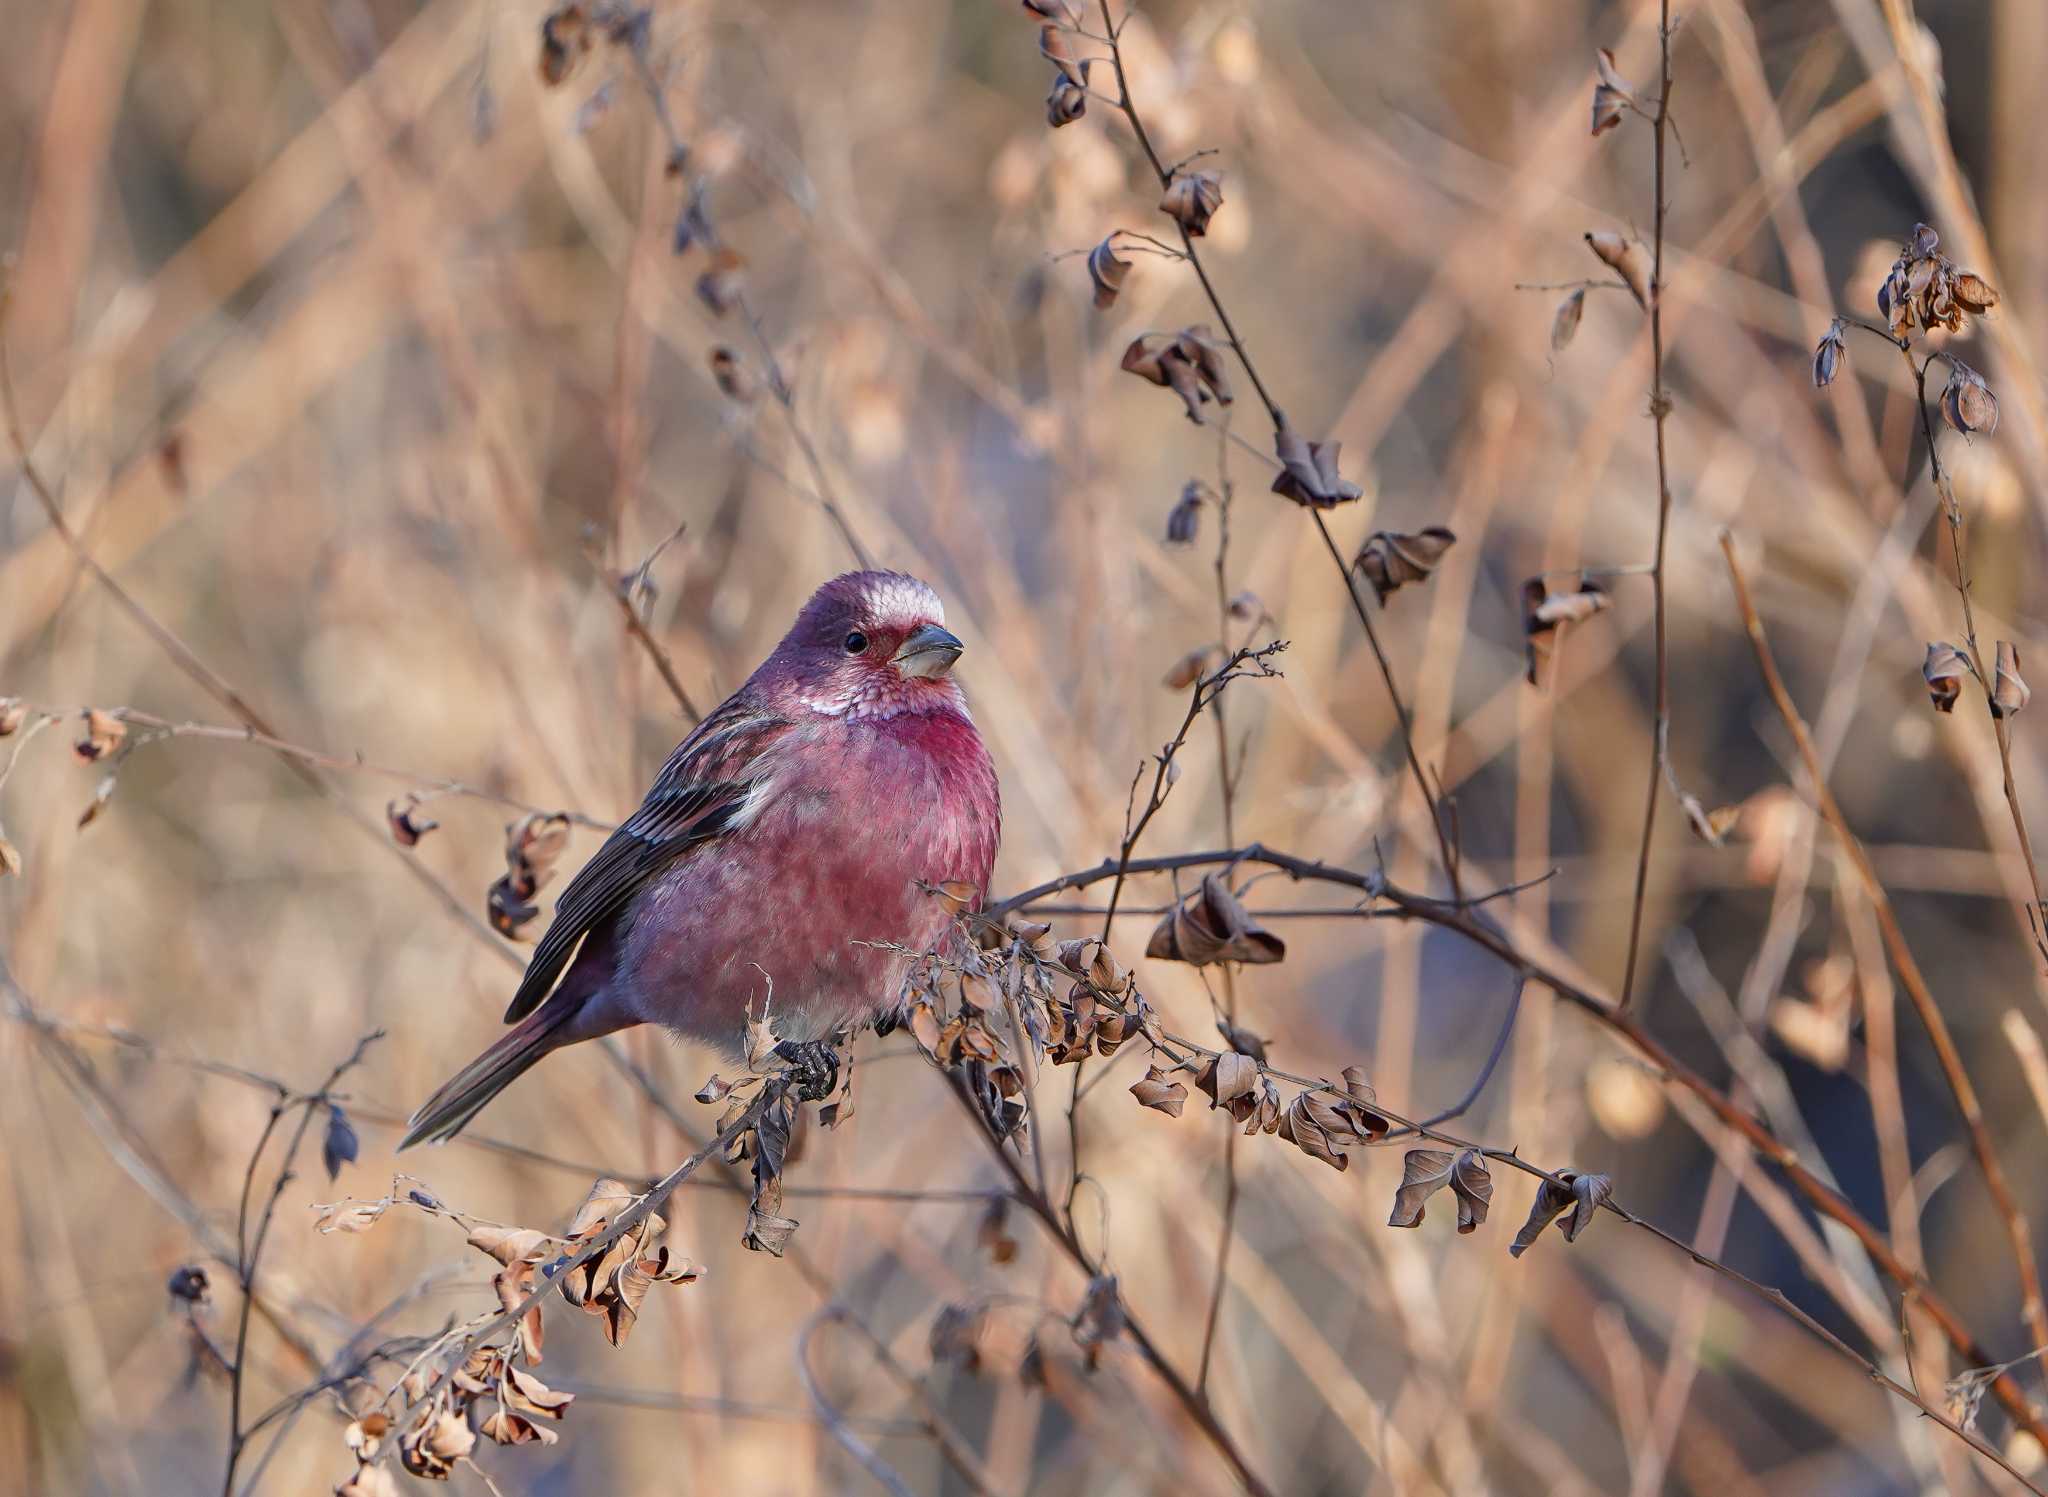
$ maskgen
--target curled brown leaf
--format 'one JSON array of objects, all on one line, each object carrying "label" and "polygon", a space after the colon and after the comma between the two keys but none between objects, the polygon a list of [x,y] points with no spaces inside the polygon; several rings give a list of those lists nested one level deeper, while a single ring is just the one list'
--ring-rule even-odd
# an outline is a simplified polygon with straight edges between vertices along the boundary
[{"label": "curled brown leaf", "polygon": [[1336,441],[1312,442],[1302,438],[1290,428],[1282,428],[1276,434],[1276,454],[1281,464],[1281,471],[1271,486],[1272,491],[1310,508],[1327,508],[1363,497],[1362,487],[1342,478],[1339,469],[1340,444]]},{"label": "curled brown leaf", "polygon": [[1218,174],[1208,171],[1183,172],[1175,174],[1159,203],[1160,210],[1175,221],[1191,238],[1204,236],[1211,218],[1223,202]]},{"label": "curled brown leaf", "polygon": [[1609,231],[1588,231],[1584,237],[1592,252],[1604,263],[1619,274],[1641,308],[1647,311],[1652,292],[1649,284],[1647,263],[1639,245],[1619,234]]},{"label": "curled brown leaf", "polygon": [[1974,674],[1968,658],[1961,649],[1952,643],[1937,641],[1928,644],[1923,670],[1923,677],[1936,710],[1944,714],[1952,712],[1959,697],[1963,681]]},{"label": "curled brown leaf", "polygon": [[2010,641],[1997,642],[1993,687],[1990,698],[1990,709],[1993,716],[2000,719],[2015,716],[2026,707],[2031,695],[2029,687],[2021,676],[2016,647]]},{"label": "curled brown leaf", "polygon": [[1415,534],[1377,531],[1367,539],[1354,561],[1354,566],[1370,583],[1382,608],[1392,593],[1408,583],[1426,580],[1456,539],[1452,531],[1442,526],[1430,526]]}]

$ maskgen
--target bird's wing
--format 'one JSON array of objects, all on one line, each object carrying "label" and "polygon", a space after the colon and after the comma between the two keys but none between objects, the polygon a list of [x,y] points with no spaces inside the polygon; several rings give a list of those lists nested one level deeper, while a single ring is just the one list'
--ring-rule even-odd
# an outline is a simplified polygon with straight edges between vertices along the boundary
[{"label": "bird's wing", "polygon": [[625,906],[646,880],[680,855],[726,832],[767,769],[766,752],[792,727],[789,721],[735,698],[715,709],[675,750],[641,806],[619,826],[563,891],[552,923],[538,944],[504,1019],[510,1024],[537,1008],[548,995],[584,936]]}]

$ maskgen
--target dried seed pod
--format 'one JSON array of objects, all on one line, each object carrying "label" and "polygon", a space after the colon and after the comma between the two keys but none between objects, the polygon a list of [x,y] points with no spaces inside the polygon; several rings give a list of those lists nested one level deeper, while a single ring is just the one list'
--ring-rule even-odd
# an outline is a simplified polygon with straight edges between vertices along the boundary
[{"label": "dried seed pod", "polygon": [[1976,371],[1958,360],[1950,359],[1951,373],[1940,400],[1944,421],[1960,434],[1994,433],[1998,420],[1998,403],[1996,397]]},{"label": "dried seed pod", "polygon": [[1364,492],[1358,485],[1342,478],[1338,470],[1340,444],[1336,442],[1312,442],[1302,438],[1290,428],[1283,428],[1276,433],[1276,452],[1283,469],[1271,486],[1271,490],[1309,508],[1327,508],[1361,498]]},{"label": "dried seed pod", "polygon": [[1581,324],[1586,296],[1585,287],[1580,287],[1573,290],[1559,305],[1554,315],[1550,339],[1553,352],[1562,352],[1572,341]]},{"label": "dried seed pod", "polygon": [[1813,379],[1816,387],[1824,387],[1832,383],[1838,373],[1840,362],[1846,356],[1843,321],[1837,317],[1831,324],[1817,346],[1813,362]]},{"label": "dried seed pod", "polygon": [[1962,682],[1974,673],[1965,653],[1955,645],[1945,642],[1929,642],[1923,669],[1923,676],[1935,709],[1945,714],[1952,712],[1960,693]]},{"label": "dried seed pod", "polygon": [[2029,688],[2021,676],[2016,647],[2008,641],[1999,641],[1997,645],[1993,687],[1990,699],[1990,709],[1993,716],[2000,719],[2015,716],[2026,707],[2031,695]]},{"label": "dried seed pod", "polygon": [[697,296],[715,316],[724,317],[744,291],[743,258],[733,250],[721,249],[713,257],[711,265],[700,275],[695,285]]},{"label": "dried seed pod", "polygon": [[1407,583],[1425,581],[1456,539],[1453,532],[1443,526],[1431,526],[1414,535],[1380,531],[1367,538],[1353,565],[1371,584],[1382,607],[1392,593]]},{"label": "dried seed pod", "polygon": [[1647,267],[1640,246],[1612,231],[1589,231],[1584,236],[1587,243],[1598,258],[1619,274],[1640,306],[1647,311],[1652,292],[1649,284]]},{"label": "dried seed pod", "polygon": [[1113,306],[1132,263],[1116,255],[1114,245],[1115,234],[1112,233],[1091,250],[1087,258],[1087,269],[1094,288],[1094,305],[1100,310]]},{"label": "dried seed pod", "polygon": [[1190,237],[1204,237],[1210,219],[1223,202],[1219,175],[1210,171],[1180,172],[1169,183],[1159,204],[1160,210],[1176,221]]}]

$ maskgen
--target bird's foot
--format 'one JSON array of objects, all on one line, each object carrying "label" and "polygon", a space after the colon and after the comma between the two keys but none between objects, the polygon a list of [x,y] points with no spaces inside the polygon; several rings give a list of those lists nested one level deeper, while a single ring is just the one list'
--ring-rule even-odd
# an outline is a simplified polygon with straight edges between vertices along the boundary
[{"label": "bird's foot", "polygon": [[798,1101],[823,1101],[837,1090],[839,1078],[839,1057],[836,1045],[830,1041],[800,1041],[782,1040],[776,1045],[774,1053],[786,1062],[797,1085]]}]

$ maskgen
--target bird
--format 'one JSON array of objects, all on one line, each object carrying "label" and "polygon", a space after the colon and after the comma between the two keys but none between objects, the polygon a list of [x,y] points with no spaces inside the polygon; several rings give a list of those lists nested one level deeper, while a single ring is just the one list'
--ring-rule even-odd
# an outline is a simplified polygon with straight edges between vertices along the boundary
[{"label": "bird", "polygon": [[999,845],[1001,821],[998,775],[951,670],[964,650],[931,586],[905,573],[869,570],[842,574],[818,588],[770,656],[674,749],[640,807],[615,830],[567,885],[504,1016],[511,1029],[432,1095],[411,1117],[400,1148],[452,1138],[491,1100],[550,1052],[637,1025],[653,1023],[738,1056],[757,1009],[785,1046],[814,1046],[896,1011],[913,960],[950,940],[955,909],[984,900]]}]

